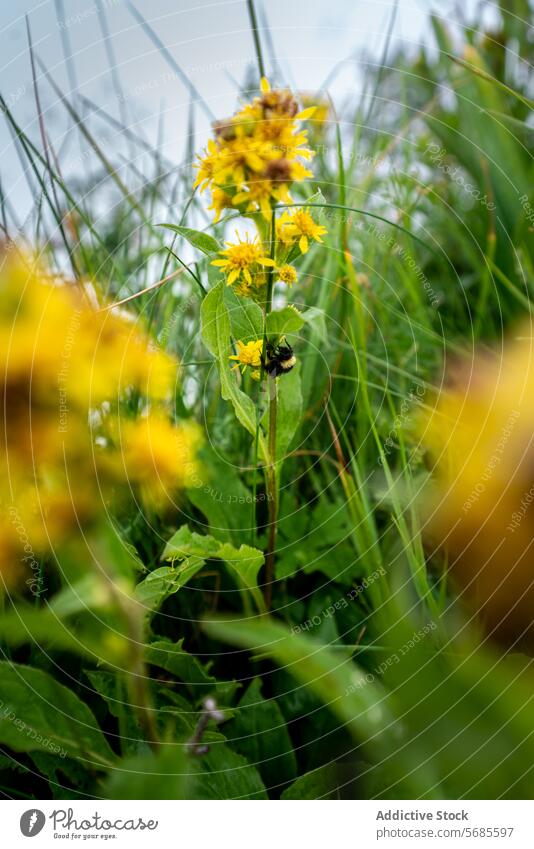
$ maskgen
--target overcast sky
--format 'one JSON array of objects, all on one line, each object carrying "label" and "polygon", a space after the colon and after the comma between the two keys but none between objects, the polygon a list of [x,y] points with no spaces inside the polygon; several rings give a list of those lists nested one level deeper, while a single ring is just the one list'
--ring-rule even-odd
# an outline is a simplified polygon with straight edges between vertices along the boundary
[{"label": "overcast sky", "polygon": [[[66,94],[76,90],[119,119],[122,112],[110,74],[110,58],[105,48],[96,0],[0,0],[0,89],[23,127],[38,141],[38,132],[24,17],[28,14],[35,51]],[[206,106],[197,108],[197,132],[204,137],[209,129],[208,111],[218,116],[229,114],[235,108],[236,82],[241,82],[254,53],[245,0],[199,0],[135,0],[137,7],[193,82]],[[319,88],[337,62],[365,49],[372,56],[380,58],[394,0],[264,0],[277,61],[287,82],[301,89]],[[190,93],[142,30],[125,0],[100,0],[110,32],[118,80],[126,101],[132,125],[154,141],[160,115],[165,120],[165,154],[171,159],[179,159],[183,150]],[[399,0],[392,40],[415,46],[429,37],[428,15],[432,8],[454,22],[454,3],[443,0]],[[0,124],[0,173],[4,190],[19,210],[31,200],[4,119]],[[39,80],[47,127],[54,141],[61,145],[68,123],[45,81]],[[333,86],[333,95],[340,102],[350,94],[357,94],[363,77],[360,62],[347,63]],[[462,1],[463,11],[475,8],[475,0]],[[65,50],[73,55],[70,65],[65,61]]]}]

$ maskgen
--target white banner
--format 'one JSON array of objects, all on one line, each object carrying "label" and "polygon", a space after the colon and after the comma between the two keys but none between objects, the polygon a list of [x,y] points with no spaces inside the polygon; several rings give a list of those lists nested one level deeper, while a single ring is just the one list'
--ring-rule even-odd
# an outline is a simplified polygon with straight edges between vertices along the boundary
[{"label": "white banner", "polygon": [[0,807],[2,847],[30,846],[36,849],[70,843],[122,846],[187,847],[203,849],[284,849],[293,845],[319,847],[341,846],[345,849],[376,846],[421,849],[428,847],[520,847],[526,849],[534,846],[531,803],[518,801],[432,802],[412,802],[342,801],[335,803],[307,801],[262,802],[258,801],[36,801],[35,805],[19,800],[3,802]]}]

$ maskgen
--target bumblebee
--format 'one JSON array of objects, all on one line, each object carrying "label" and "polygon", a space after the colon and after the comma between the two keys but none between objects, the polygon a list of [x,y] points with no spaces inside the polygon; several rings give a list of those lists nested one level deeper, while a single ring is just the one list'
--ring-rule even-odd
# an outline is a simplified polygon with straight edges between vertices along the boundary
[{"label": "bumblebee", "polygon": [[266,357],[264,361],[262,358],[262,365],[264,370],[269,376],[274,377],[288,373],[295,365],[297,361],[291,346],[284,340],[284,343],[274,345],[268,342],[266,348]]}]

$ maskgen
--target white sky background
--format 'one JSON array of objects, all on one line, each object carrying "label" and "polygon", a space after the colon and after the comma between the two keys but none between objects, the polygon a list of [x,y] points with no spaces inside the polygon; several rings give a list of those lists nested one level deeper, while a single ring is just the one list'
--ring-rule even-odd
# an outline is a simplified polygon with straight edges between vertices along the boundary
[{"label": "white sky background", "polygon": [[[71,94],[72,88],[63,50],[62,34],[69,38],[78,90],[119,120],[120,107],[113,87],[95,0],[0,0],[0,91],[11,106],[17,119],[41,150],[35,106],[24,16],[29,16],[35,51],[64,92]],[[187,0],[136,0],[136,5],[190,78],[216,117],[228,115],[235,109],[236,85],[231,76],[241,84],[248,64],[256,60],[245,0],[221,0],[214,2]],[[394,0],[263,0],[279,64],[289,84],[300,89],[318,89],[337,62],[364,50],[379,61]],[[130,127],[155,143],[160,116],[164,121],[163,154],[178,163],[185,149],[189,93],[136,22],[124,0],[101,0],[110,30],[120,82],[127,101]],[[416,45],[429,40],[428,14],[433,10],[452,23],[458,18],[453,1],[399,0],[392,42]],[[4,192],[23,219],[32,199],[4,119],[0,113],[0,175]],[[64,137],[70,122],[45,80],[38,76],[46,127],[56,149],[66,150],[83,178],[90,160],[82,166],[70,150],[80,144]],[[338,104],[359,96],[363,78],[361,62],[347,64],[331,89]],[[196,109],[196,147],[205,142],[209,131],[209,120]],[[105,149],[112,159],[118,142],[109,130]],[[476,7],[476,0],[463,0],[461,9],[469,15]],[[105,140],[104,125],[91,119],[90,128],[99,128],[99,140]],[[268,68],[268,49],[263,41]]]}]

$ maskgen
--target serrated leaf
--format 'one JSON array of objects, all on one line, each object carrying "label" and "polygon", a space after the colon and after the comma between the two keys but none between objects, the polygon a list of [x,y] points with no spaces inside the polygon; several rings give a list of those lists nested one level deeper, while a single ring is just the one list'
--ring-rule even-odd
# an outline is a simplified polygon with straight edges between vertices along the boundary
[{"label": "serrated leaf", "polygon": [[184,638],[175,643],[166,639],[156,640],[145,647],[145,662],[165,670],[179,679],[199,698],[203,698],[211,693],[216,693],[219,704],[227,704],[239,686],[238,682],[218,680],[209,673],[209,665],[202,664],[198,659],[183,648]]},{"label": "serrated leaf", "polygon": [[147,662],[164,669],[177,677],[185,684],[191,687],[203,687],[205,696],[209,690],[214,690],[218,681],[208,673],[206,669],[195,656],[186,651],[183,647],[184,638],[175,643],[169,640],[158,640],[147,645],[145,649],[145,657]]},{"label": "serrated leaf", "polygon": [[0,661],[0,741],[16,752],[29,752],[34,751],[55,752],[61,756],[74,758],[99,767],[109,767],[116,759],[89,708],[71,690],[59,683],[49,674],[33,667]]},{"label": "serrated leaf", "polygon": [[200,535],[192,532],[187,525],[183,525],[168,542],[163,553],[163,559],[171,560],[189,557],[198,557],[206,559],[220,559],[225,562],[236,579],[239,586],[250,592],[260,610],[264,609],[263,597],[258,586],[258,574],[264,562],[264,556],[262,552],[250,546],[243,544],[238,548],[226,542],[222,542],[209,535]]},{"label": "serrated leaf", "polygon": [[152,611],[156,610],[160,607],[164,600],[179,591],[204,565],[205,561],[200,558],[191,558],[177,566],[170,567],[166,566],[159,567],[149,573],[145,579],[135,587],[135,596],[140,603]]},{"label": "serrated leaf", "polygon": [[183,226],[175,225],[162,222],[159,226],[172,230],[185,238],[191,245],[204,253],[208,255],[221,251],[222,247],[214,237],[204,232]]}]

